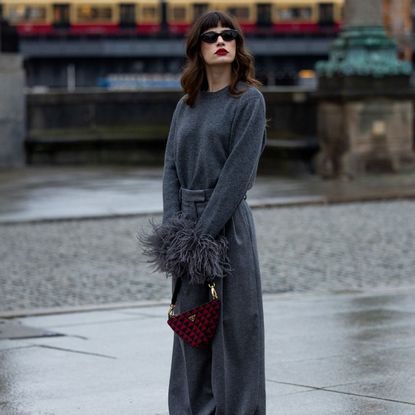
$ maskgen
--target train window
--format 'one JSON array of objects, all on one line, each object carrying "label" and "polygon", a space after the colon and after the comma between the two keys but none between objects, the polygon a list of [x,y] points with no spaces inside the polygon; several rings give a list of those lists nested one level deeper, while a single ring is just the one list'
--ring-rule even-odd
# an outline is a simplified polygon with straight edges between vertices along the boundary
[{"label": "train window", "polygon": [[142,19],[146,21],[153,21],[157,19],[157,7],[155,6],[143,6],[141,12]]},{"label": "train window", "polygon": [[112,8],[109,6],[99,6],[83,5],[77,7],[77,17],[79,22],[102,21],[112,21]]},{"label": "train window", "polygon": [[173,6],[172,9],[171,17],[173,21],[182,21],[186,20],[186,7],[182,6]]},{"label": "train window", "polygon": [[312,8],[310,7],[288,7],[290,8],[279,9],[278,12],[278,18],[283,21],[286,20],[310,20],[312,15]]},{"label": "train window", "polygon": [[208,3],[200,3],[198,4],[194,4],[193,7],[193,19],[196,20],[196,19],[207,11],[208,11]]},{"label": "train window", "polygon": [[136,18],[135,13],[135,4],[120,4],[120,25],[123,26],[134,26]]},{"label": "train window", "polygon": [[228,7],[227,10],[228,13],[234,16],[239,20],[243,21],[244,20],[249,20],[250,14],[250,12],[249,7]]},{"label": "train window", "polygon": [[47,11],[45,6],[37,6],[15,5],[10,5],[9,8],[9,15],[8,17],[11,23],[26,22],[42,22],[46,20]]},{"label": "train window", "polygon": [[62,26],[66,27],[70,24],[69,9],[69,4],[54,4],[53,7],[53,24],[56,26]]}]

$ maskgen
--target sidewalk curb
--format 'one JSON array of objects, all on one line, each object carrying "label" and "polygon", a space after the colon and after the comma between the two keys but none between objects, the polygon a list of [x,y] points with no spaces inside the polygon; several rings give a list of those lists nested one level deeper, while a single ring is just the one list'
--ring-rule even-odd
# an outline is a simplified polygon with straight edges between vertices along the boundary
[{"label": "sidewalk curb", "polygon": [[[386,193],[369,193],[354,195],[338,195],[314,196],[314,195],[302,197],[280,197],[248,200],[248,204],[252,209],[275,208],[300,207],[342,204],[375,202],[401,200],[411,200],[415,199],[415,191],[405,191],[400,190],[396,191],[390,191]],[[96,220],[123,218],[137,218],[151,216],[158,216],[162,214],[162,210],[154,210],[154,211],[130,213],[115,213],[98,215],[84,216],[29,219],[25,220],[0,220],[0,226],[9,226],[23,224],[30,224],[47,223],[71,221]]]},{"label": "sidewalk curb", "polygon": [[272,198],[268,199],[254,200],[249,204],[253,208],[284,207],[299,206],[329,205],[338,204],[359,203],[399,200],[410,200],[415,199],[415,191],[393,191],[395,192],[381,193],[370,193],[355,195],[341,195],[311,196],[307,198],[295,198],[296,200],[288,201],[290,200],[282,201],[275,200]]},{"label": "sidewalk curb", "polygon": [[[91,305],[69,306],[31,309],[22,309],[0,312],[0,319],[9,319],[23,317],[51,315],[98,311],[115,310],[130,308],[166,307],[166,315],[170,302],[169,298],[159,300],[146,300],[134,302],[112,303]],[[314,292],[312,291],[298,292],[263,293],[262,297],[264,302],[276,299],[315,299],[331,297],[370,297],[370,296],[398,294],[401,292],[407,293],[410,291],[415,291],[415,286],[404,286],[400,287],[379,287],[373,288],[369,287],[353,288],[345,290],[324,291]]]}]

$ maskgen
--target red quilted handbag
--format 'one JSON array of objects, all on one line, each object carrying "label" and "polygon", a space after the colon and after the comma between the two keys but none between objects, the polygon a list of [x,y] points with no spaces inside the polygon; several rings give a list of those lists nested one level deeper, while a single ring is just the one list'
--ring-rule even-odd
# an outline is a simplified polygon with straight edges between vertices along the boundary
[{"label": "red quilted handbag", "polygon": [[178,278],[176,284],[168,314],[168,325],[186,342],[192,346],[198,348],[203,348],[207,347],[214,337],[219,319],[220,314],[221,304],[216,291],[214,283],[208,284],[211,292],[212,300],[206,303],[192,309],[176,315],[174,313],[174,309],[179,291],[182,283],[181,278]]}]

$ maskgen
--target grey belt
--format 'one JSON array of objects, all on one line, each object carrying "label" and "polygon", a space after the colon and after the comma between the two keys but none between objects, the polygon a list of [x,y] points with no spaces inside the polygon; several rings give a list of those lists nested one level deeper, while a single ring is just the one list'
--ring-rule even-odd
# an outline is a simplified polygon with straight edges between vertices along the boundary
[{"label": "grey belt", "polygon": [[[181,187],[180,186],[179,195],[180,199],[183,200],[198,202],[203,202],[209,200],[209,199],[212,194],[214,190],[214,188],[201,189],[188,189]],[[243,198],[243,199],[247,200],[247,195],[245,194]]]}]

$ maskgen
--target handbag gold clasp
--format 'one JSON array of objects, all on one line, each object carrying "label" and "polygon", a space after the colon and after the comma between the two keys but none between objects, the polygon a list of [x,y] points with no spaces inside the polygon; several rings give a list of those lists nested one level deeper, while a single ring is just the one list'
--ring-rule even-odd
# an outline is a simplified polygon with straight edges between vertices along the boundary
[{"label": "handbag gold clasp", "polygon": [[209,283],[208,286],[210,287],[211,291],[212,298],[216,300],[218,299],[218,297],[217,293],[215,289],[215,283]]},{"label": "handbag gold clasp", "polygon": [[170,318],[174,317],[174,312],[175,304],[171,304],[168,311],[168,317]]}]

